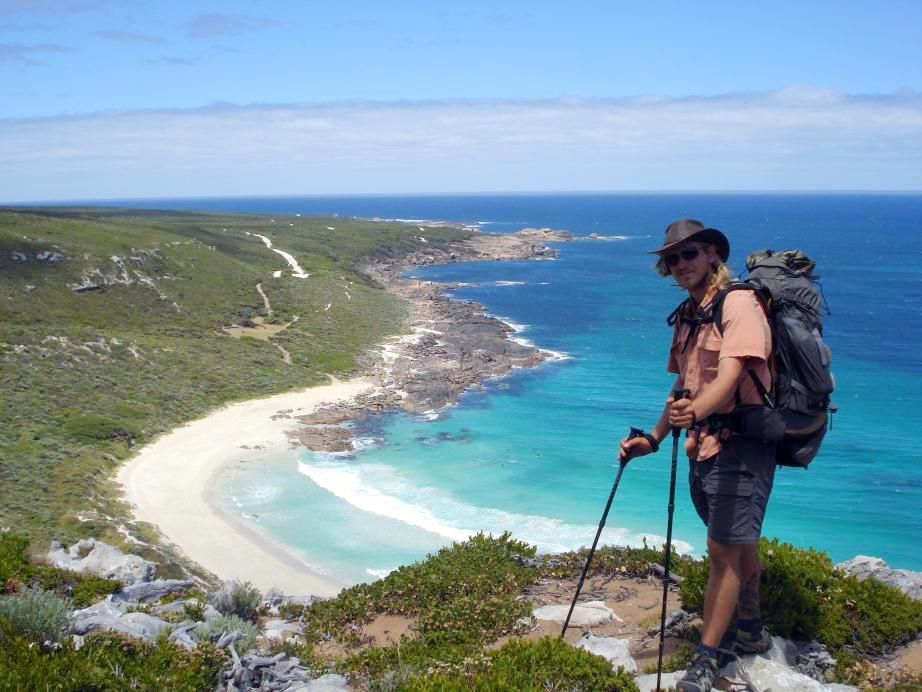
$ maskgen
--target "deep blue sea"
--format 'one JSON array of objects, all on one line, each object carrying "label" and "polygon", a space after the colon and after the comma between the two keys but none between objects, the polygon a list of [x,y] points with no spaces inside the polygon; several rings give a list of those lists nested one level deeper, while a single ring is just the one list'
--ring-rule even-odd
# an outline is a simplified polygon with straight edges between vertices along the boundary
[{"label": "deep blue sea", "polygon": [[[357,433],[368,445],[351,459],[309,454],[275,459],[234,476],[226,488],[228,506],[333,575],[350,582],[366,581],[478,530],[507,531],[546,550],[572,549],[591,542],[615,474],[617,442],[631,426],[652,427],[673,378],[664,371],[670,332],[664,320],[683,294],[654,272],[648,251],[659,246],[665,226],[677,217],[695,217],[726,232],[732,244],[730,267],[741,271],[746,253],[759,248],[801,248],[816,260],[831,313],[825,319],[825,338],[832,348],[839,409],[820,455],[809,470],[780,469],[767,514],[763,534],[826,551],[836,562],[860,554],[880,556],[894,567],[922,570],[922,414],[922,194],[571,194],[553,195],[388,196],[118,201],[125,206],[460,221],[480,224],[484,231],[511,232],[527,226],[546,226],[612,238],[559,244],[559,260],[467,263],[417,270],[416,277],[466,284],[453,295],[485,304],[489,312],[519,327],[517,336],[570,357],[487,383],[433,420],[392,413],[362,423]],[[658,454],[632,462],[625,473],[603,537],[608,542],[659,541],[666,531],[670,444]],[[686,460],[680,459],[674,535],[682,549],[701,554],[706,535],[687,497]]]}]

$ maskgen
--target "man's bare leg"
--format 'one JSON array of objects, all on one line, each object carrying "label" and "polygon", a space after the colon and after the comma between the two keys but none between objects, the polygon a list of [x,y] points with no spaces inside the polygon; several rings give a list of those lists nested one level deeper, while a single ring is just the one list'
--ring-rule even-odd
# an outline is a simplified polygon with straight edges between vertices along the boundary
[{"label": "man's bare leg", "polygon": [[747,546],[736,544],[720,544],[708,538],[707,544],[710,563],[710,568],[705,599],[701,643],[714,648],[718,646],[736,610],[742,584],[742,556]]},{"label": "man's bare leg", "polygon": [[760,619],[760,608],[759,587],[762,568],[756,544],[743,545],[744,549],[741,558],[741,584],[738,607],[738,618],[746,620]]}]

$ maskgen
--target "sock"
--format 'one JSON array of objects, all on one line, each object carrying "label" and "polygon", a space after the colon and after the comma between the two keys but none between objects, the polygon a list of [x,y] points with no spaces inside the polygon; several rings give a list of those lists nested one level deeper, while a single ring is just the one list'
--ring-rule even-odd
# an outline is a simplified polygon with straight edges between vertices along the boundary
[{"label": "sock", "polygon": [[760,618],[753,618],[751,619],[738,619],[736,623],[737,629],[745,632],[753,637],[757,637],[760,635],[762,628],[762,622]]},{"label": "sock", "polygon": [[696,648],[696,653],[703,653],[707,655],[711,659],[717,660],[719,653],[717,647],[713,647],[702,644],[699,644]]}]

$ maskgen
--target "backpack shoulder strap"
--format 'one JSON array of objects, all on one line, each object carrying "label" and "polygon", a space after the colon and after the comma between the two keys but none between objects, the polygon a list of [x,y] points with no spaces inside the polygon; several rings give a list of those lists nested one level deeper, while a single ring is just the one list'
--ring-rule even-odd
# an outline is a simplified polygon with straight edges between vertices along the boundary
[{"label": "backpack shoulder strap", "polygon": [[765,305],[759,288],[749,283],[736,281],[730,284],[718,292],[712,303],[711,310],[716,329],[723,336],[723,308],[726,297],[732,292],[738,290],[746,290],[753,291],[764,309]]},{"label": "backpack shoulder strap", "polygon": [[681,316],[686,311],[690,299],[686,298],[668,315],[666,321],[668,326],[674,327],[678,322]]}]

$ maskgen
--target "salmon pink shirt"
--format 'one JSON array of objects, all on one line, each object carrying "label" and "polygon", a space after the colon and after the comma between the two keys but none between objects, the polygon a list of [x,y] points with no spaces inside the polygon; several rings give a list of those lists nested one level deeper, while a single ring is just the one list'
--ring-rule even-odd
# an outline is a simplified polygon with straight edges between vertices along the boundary
[{"label": "salmon pink shirt", "polygon": [[[770,329],[764,312],[754,293],[749,290],[733,290],[725,296],[722,315],[723,336],[714,323],[702,324],[686,346],[693,325],[679,320],[675,329],[667,366],[669,372],[680,374],[692,400],[716,379],[720,359],[729,357],[744,359],[744,369],[739,378],[737,389],[742,404],[763,404],[763,399],[746,370],[751,368],[768,391],[772,387],[768,363],[772,346]],[[702,461],[708,460],[720,451],[720,441],[716,435],[709,432],[706,425],[702,425],[696,437],[693,432],[685,445],[690,457]],[[714,412],[720,414],[730,413],[736,405],[735,392]],[[710,290],[701,303],[706,306],[713,300],[716,290]]]}]

